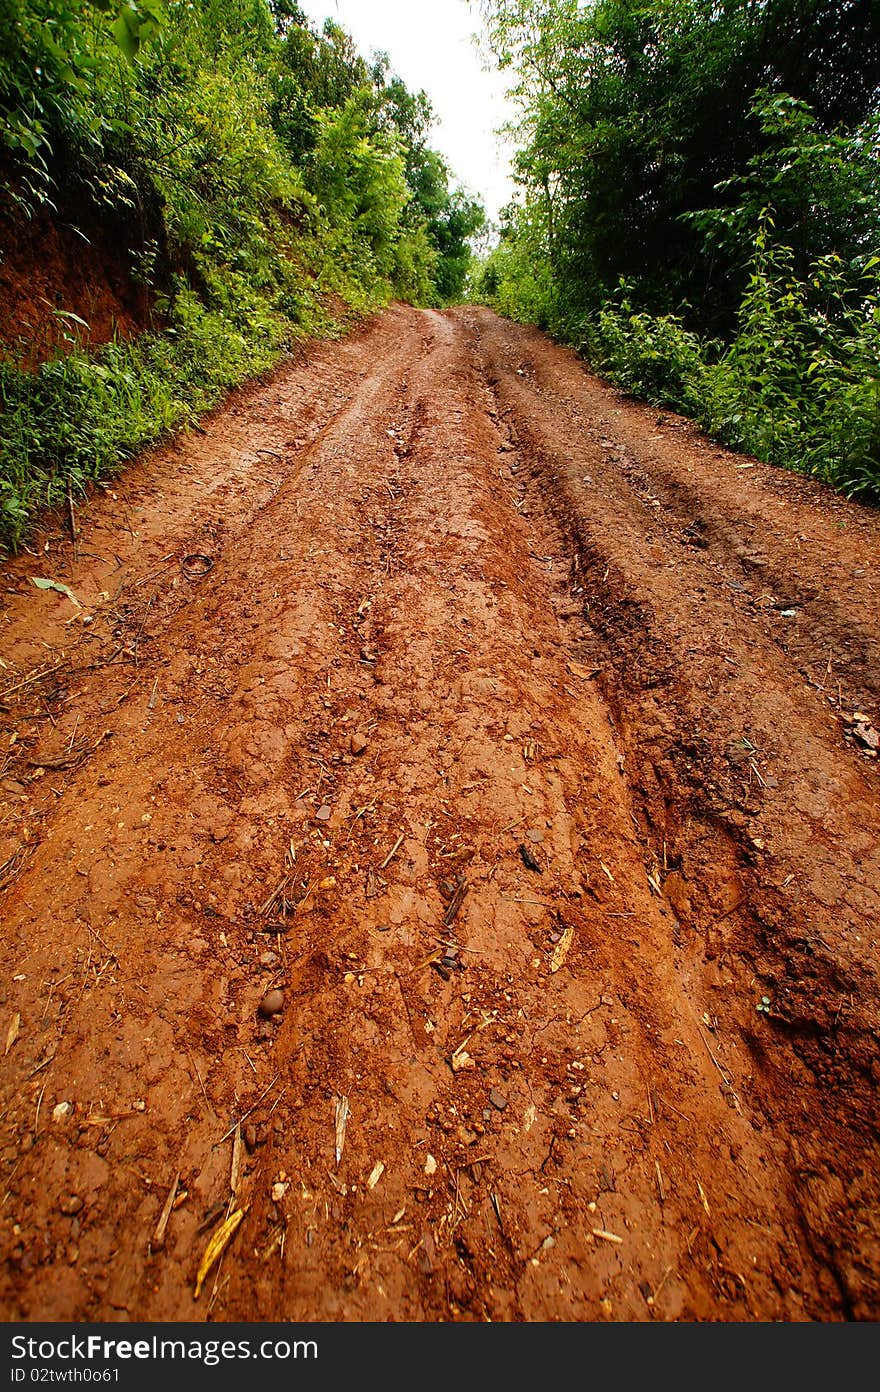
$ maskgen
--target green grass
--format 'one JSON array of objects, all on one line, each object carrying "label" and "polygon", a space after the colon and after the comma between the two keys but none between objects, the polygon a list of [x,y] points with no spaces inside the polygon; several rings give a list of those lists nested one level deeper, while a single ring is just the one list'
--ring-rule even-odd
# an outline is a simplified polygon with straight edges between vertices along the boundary
[{"label": "green grass", "polygon": [[[13,553],[26,541],[42,509],[63,504],[69,492],[82,496],[88,484],[110,477],[128,460],[215,407],[232,388],[267,371],[299,340],[309,336],[335,336],[344,330],[346,313],[357,318],[386,302],[388,287],[377,283],[367,292],[356,276],[347,275],[336,264],[307,289],[288,287],[273,295],[256,293],[242,276],[224,279],[223,304],[209,308],[184,284],[179,285],[166,329],[89,351],[79,346],[30,373],[0,361],[0,546]],[[346,307],[341,316],[328,311],[324,305],[331,295]]]}]

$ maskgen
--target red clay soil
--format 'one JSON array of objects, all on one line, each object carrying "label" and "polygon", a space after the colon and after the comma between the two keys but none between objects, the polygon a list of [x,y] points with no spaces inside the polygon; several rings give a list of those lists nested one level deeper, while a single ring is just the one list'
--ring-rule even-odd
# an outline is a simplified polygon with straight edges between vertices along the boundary
[{"label": "red clay soil", "polygon": [[[8,1320],[872,1320],[880,1317],[877,923],[880,893],[878,780],[880,517],[811,483],[718,449],[684,421],[629,402],[536,332],[468,307],[443,314],[396,308],[236,396],[199,431],[141,460],[78,514],[77,554],[62,521],[3,571],[2,818],[2,1313]],[[197,1270],[213,1233],[231,1215],[244,1215],[195,1300]],[[283,1010],[263,1019],[258,1006],[278,987]],[[76,599],[32,585],[33,576],[68,585]]]},{"label": "red clay soil", "polygon": [[0,216],[0,354],[29,371],[56,355],[69,352],[72,346],[97,347],[117,338],[133,338],[149,325],[154,296],[135,276],[133,246],[140,240],[137,229],[111,217],[106,209],[93,209],[68,197],[62,214],[38,209],[29,219]]}]

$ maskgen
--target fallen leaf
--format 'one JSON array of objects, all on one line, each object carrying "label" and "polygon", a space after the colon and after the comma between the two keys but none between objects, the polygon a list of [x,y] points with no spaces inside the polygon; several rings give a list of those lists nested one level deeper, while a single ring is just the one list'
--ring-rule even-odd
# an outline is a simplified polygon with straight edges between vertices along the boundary
[{"label": "fallen leaf", "polygon": [[38,589],[55,591],[69,598],[76,607],[81,608],[81,604],[72,591],[67,585],[53,580],[40,577],[36,577],[30,576],[32,582]]},{"label": "fallen leaf", "polygon": [[572,661],[567,662],[567,668],[569,672],[583,680],[590,680],[596,676],[601,669],[597,668],[588,668],[578,662]]},{"label": "fallen leaf", "polygon": [[573,926],[567,926],[555,948],[550,961],[550,972],[555,974],[564,964],[568,955],[574,939],[574,930]]},{"label": "fallen leaf", "polygon": [[194,1295],[194,1299],[198,1299],[203,1285],[206,1278],[212,1268],[222,1255],[241,1222],[244,1216],[244,1210],[240,1209],[231,1214],[212,1235],[208,1243],[197,1274]]}]

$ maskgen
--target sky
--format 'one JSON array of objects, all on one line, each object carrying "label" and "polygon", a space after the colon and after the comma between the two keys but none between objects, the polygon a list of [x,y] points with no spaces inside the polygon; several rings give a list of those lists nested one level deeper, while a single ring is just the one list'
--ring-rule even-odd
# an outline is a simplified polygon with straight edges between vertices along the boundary
[{"label": "sky", "polygon": [[320,29],[328,16],[346,28],[365,57],[378,50],[388,53],[392,68],[412,91],[426,90],[437,119],[428,142],[444,156],[457,183],[480,197],[490,219],[495,220],[501,207],[511,200],[513,189],[510,166],[511,147],[494,132],[517,113],[505,95],[506,75],[485,69],[472,36],[480,31],[479,9],[474,0],[297,0],[310,21]]}]

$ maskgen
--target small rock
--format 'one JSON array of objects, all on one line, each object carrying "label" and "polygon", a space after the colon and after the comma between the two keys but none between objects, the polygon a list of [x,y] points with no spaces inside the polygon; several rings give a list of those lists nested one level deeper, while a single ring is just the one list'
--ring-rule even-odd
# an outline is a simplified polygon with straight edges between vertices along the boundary
[{"label": "small rock", "polygon": [[437,1161],[431,1154],[427,1154],[424,1169],[425,1174],[429,1176],[434,1174],[437,1169]]},{"label": "small rock", "polygon": [[53,1121],[57,1122],[61,1122],[67,1119],[73,1113],[73,1104],[68,1101],[58,1103],[53,1109],[52,1116]]},{"label": "small rock", "polygon": [[16,780],[12,779],[4,779],[0,784],[0,788],[9,793],[14,794],[21,794],[26,791],[25,786]]},{"label": "small rock", "polygon": [[258,1007],[259,1014],[267,1020],[278,1014],[283,1010],[284,1002],[283,990],[275,988],[265,994]]},{"label": "small rock", "polygon": [[367,750],[367,740],[365,736],[358,732],[356,732],[351,735],[349,747],[352,754],[356,756],[362,755]]},{"label": "small rock", "polygon": [[538,828],[532,828],[527,830],[527,836],[529,840],[536,844],[541,844],[544,840],[544,833]]},{"label": "small rock", "polygon": [[507,1100],[497,1089],[491,1088],[489,1095],[489,1100],[492,1106],[499,1111],[504,1111],[508,1104]]},{"label": "small rock", "polygon": [[391,930],[391,924],[377,924],[377,931],[381,933],[385,933]]},{"label": "small rock", "polygon": [[275,965],[279,959],[277,954],[273,951],[267,951],[260,955],[259,961],[262,966],[267,967]]},{"label": "small rock", "polygon": [[424,1275],[432,1275],[435,1269],[436,1247],[430,1231],[424,1230],[418,1260],[420,1269]]},{"label": "small rock", "polygon": [[256,1148],[257,1144],[257,1137],[256,1128],[252,1125],[248,1125],[244,1128],[243,1135],[244,1143],[248,1153],[252,1154]]},{"label": "small rock", "polygon": [[330,819],[332,808],[327,804],[323,804],[317,811],[315,815],[318,820],[326,821]]},{"label": "small rock", "polygon": [[81,1196],[75,1195],[71,1195],[61,1203],[60,1210],[63,1215],[70,1217],[75,1217],[83,1208],[84,1202]]}]

